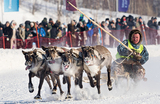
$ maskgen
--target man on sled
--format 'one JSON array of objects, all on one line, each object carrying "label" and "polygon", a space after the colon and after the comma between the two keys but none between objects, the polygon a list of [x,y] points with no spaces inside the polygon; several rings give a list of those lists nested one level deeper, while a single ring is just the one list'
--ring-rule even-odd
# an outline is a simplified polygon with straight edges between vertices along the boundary
[{"label": "man on sled", "polygon": [[115,80],[115,83],[116,85],[119,77],[124,77],[128,79],[129,82],[129,78],[132,78],[134,82],[137,82],[141,80],[142,78],[145,81],[148,79],[144,77],[145,75],[145,70],[142,66],[143,64],[147,62],[149,58],[149,54],[145,46],[141,44],[143,37],[142,39],[142,34],[139,30],[135,29],[131,31],[130,31],[129,35],[129,39],[123,41],[123,45],[124,44],[130,48],[133,52],[131,52],[126,48],[122,45],[120,44],[117,48],[116,60],[112,63],[111,72],[112,70],[112,76]]}]

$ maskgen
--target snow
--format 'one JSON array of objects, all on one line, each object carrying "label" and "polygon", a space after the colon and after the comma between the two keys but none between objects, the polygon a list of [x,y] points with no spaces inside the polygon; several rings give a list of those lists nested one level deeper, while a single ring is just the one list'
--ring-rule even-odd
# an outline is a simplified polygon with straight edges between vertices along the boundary
[{"label": "snow", "polygon": [[[106,103],[113,104],[156,104],[160,103],[160,71],[159,66],[160,60],[160,45],[149,45],[151,46],[146,46],[150,56],[149,57],[149,61],[145,64],[142,66],[145,68],[146,72],[146,77],[148,78],[147,82],[142,81],[135,86],[131,85],[130,90],[126,90],[127,86],[125,80],[123,80],[121,85],[117,88],[116,89],[113,85],[113,90],[109,91],[107,87],[106,82],[101,81],[101,93],[102,94],[98,95],[96,86],[95,88],[90,87],[89,83],[87,83],[83,82],[83,89],[81,89],[74,85],[74,82],[72,78],[72,80],[71,93],[73,97],[73,99],[69,100],[65,100],[64,98],[67,92],[67,84],[63,85],[61,81],[63,91],[65,92],[64,95],[60,96],[59,89],[57,90],[57,94],[53,95],[51,93],[49,89],[49,87],[45,81],[42,87],[41,94],[42,100],[35,100],[34,97],[37,94],[38,88],[39,79],[36,77],[32,78],[32,79],[34,86],[34,91],[33,93],[29,93],[28,88],[28,69],[26,72],[24,63],[25,63],[24,57],[21,50],[28,51],[33,49],[12,49],[14,50],[8,49],[0,49],[0,67],[1,65],[0,72],[0,104],[15,103],[35,103],[40,104],[61,103],[66,104],[71,103],[82,104],[80,103],[87,104],[97,104],[95,103],[102,104]],[[114,57],[116,53],[116,48],[108,48],[112,55]],[[106,72],[106,68],[102,68],[102,73]],[[59,77],[62,79],[62,76]],[[84,75],[85,77],[85,72]]]},{"label": "snow", "polygon": [[[136,86],[131,86],[130,90],[126,92],[126,87],[127,85],[125,81],[122,81],[123,84],[116,88],[113,85],[113,90],[109,91],[105,82],[101,82],[102,86],[101,87],[101,93],[102,94],[98,95],[97,88],[91,88],[89,83],[83,83],[83,89],[80,89],[76,86],[75,88],[73,80],[72,81],[71,93],[74,99],[69,100],[65,100],[64,98],[67,92],[67,86],[62,84],[62,88],[64,92],[65,92],[63,96],[59,95],[59,88],[56,95],[52,95],[45,80],[42,87],[41,94],[42,100],[35,100],[34,97],[37,94],[38,88],[39,79],[35,77],[32,79],[34,86],[34,92],[29,94],[28,87],[28,74],[29,72],[25,70],[25,62],[24,57],[22,53],[22,49],[13,49],[14,50],[8,49],[0,49],[0,104],[16,104],[14,103],[23,104],[33,103],[40,104],[45,104],[58,103],[69,104],[67,103],[74,104],[105,104],[103,103],[112,104],[160,104],[160,66],[159,67],[160,59],[160,45],[150,45],[146,47],[150,55],[147,63],[143,65],[146,71],[146,76],[148,79],[146,83],[142,81]],[[16,20],[17,24],[24,23],[25,20],[37,21],[41,22],[44,17],[51,18],[55,21],[57,20],[56,14],[56,10],[50,11],[48,15],[45,15],[45,13],[40,13],[36,12],[33,16],[29,11],[29,10],[24,7],[20,7],[19,12],[7,13],[2,13],[3,17],[2,15],[0,18],[3,24],[7,21]],[[88,16],[93,18],[94,13],[98,13],[98,22],[104,21],[106,17],[110,17],[108,11],[103,11],[99,10],[97,11],[80,8]],[[72,19],[76,19],[78,21],[80,13],[78,11],[74,14],[66,12],[63,6],[63,13],[61,21],[67,23]],[[112,54],[114,59],[117,52],[115,48],[109,48],[109,50]],[[103,67],[102,71],[104,74],[107,70]],[[121,17],[125,13],[119,13],[118,16]],[[24,51],[28,51],[32,49],[23,49]],[[143,16],[142,18],[150,19],[147,17]],[[126,14],[127,17],[130,14]],[[67,14],[70,17],[66,17]],[[51,6],[56,6],[54,5],[48,5]],[[86,22],[88,20],[85,18]],[[0,10],[1,12],[1,7]],[[134,15],[137,16],[139,15]],[[85,72],[84,75],[85,77]],[[61,78],[62,80],[62,75]]]}]

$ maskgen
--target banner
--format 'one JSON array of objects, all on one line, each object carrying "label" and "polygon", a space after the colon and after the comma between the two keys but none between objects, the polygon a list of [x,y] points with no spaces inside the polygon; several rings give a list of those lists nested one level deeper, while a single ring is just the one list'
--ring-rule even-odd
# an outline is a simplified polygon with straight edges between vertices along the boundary
[{"label": "banner", "polygon": [[19,10],[19,0],[4,0],[4,12],[18,12]]},{"label": "banner", "polygon": [[118,11],[121,12],[127,12],[130,2],[130,0],[118,0]]},{"label": "banner", "polygon": [[68,3],[67,2],[68,1],[76,7],[77,7],[76,4],[76,0],[66,0],[66,6],[66,10],[71,11],[76,11],[76,9],[74,8]]}]

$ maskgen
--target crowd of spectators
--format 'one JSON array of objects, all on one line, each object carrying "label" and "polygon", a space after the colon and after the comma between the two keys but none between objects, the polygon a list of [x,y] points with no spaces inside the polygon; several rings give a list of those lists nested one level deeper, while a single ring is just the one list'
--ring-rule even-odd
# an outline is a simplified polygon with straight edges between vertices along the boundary
[{"label": "crowd of spectators", "polygon": [[[14,20],[10,22],[8,21],[4,24],[0,22],[0,37],[4,35],[6,37],[5,40],[10,42],[10,49],[15,48],[17,47],[13,44],[16,44],[16,39],[22,39],[25,43],[25,40],[37,36],[37,32],[40,37],[42,37],[52,39],[59,39],[65,35],[68,34],[67,44],[71,47],[75,47],[83,45],[93,45],[102,44],[107,47],[117,47],[119,43],[114,39],[99,28],[88,19],[88,21],[84,21],[84,16],[82,13],[79,18],[78,23],[77,21],[73,19],[69,24],[62,23],[58,20],[54,22],[51,17],[47,22],[47,18],[45,16],[44,18],[40,23],[36,22],[33,22],[28,20],[21,24],[19,24],[18,28],[16,28],[18,24],[14,21]],[[160,22],[157,22],[157,18],[153,16],[150,20],[149,19],[147,24],[143,21],[142,17],[133,17],[132,15],[126,16],[124,15],[120,18],[105,18],[103,22],[102,20],[101,23],[99,23],[102,27],[103,28],[114,36],[121,41],[123,41],[126,37],[128,40],[128,37],[130,30],[137,28],[139,30],[143,33],[143,43],[149,45],[155,45],[156,43],[160,44],[159,31],[158,31],[160,24]],[[90,18],[92,20],[96,22],[94,19]]]}]

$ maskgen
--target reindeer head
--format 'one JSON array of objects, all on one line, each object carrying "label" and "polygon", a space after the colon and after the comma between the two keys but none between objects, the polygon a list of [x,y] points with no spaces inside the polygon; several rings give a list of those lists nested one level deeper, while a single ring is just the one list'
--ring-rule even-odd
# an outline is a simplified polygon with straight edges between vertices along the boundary
[{"label": "reindeer head", "polygon": [[90,65],[88,64],[93,64],[93,59],[96,57],[94,53],[94,47],[88,46],[84,47],[80,47],[82,48],[82,52],[84,61],[84,63]]},{"label": "reindeer head", "polygon": [[57,51],[57,47],[56,46],[48,47],[42,46],[42,48],[45,52],[46,53],[47,61],[49,61],[50,64],[54,63],[56,61],[53,61],[59,57]]},{"label": "reindeer head", "polygon": [[26,52],[22,50],[23,55],[24,53],[25,61],[25,62],[26,67],[27,65],[26,70],[31,68],[32,66],[33,68],[36,63],[35,64],[36,61],[35,60],[37,57],[37,53],[36,55],[37,50],[35,48],[35,50],[27,52]]},{"label": "reindeer head", "polygon": [[71,67],[73,65],[71,64],[75,64],[74,63],[73,57],[76,57],[74,56],[73,55],[73,50],[72,49],[66,52],[58,52],[59,56],[61,56],[62,60],[62,64],[64,71],[65,71]]}]

